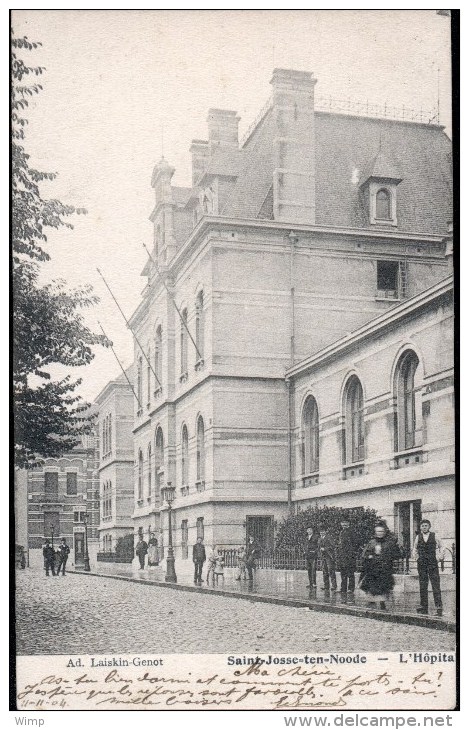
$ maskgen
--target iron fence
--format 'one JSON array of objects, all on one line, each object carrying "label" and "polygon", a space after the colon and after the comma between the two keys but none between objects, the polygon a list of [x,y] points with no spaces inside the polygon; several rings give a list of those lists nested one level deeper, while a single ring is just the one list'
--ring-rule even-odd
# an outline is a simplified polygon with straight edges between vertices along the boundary
[{"label": "iron fence", "polygon": [[[306,570],[306,560],[303,549],[298,547],[289,549],[261,549],[260,553],[255,562],[258,569]],[[445,548],[443,557],[439,562],[440,572],[456,574],[456,548],[454,542],[451,549]],[[394,561],[394,574],[409,574],[416,566],[416,560],[404,556]],[[238,549],[225,549],[223,551],[225,566],[229,568],[238,566]],[[356,572],[361,572],[363,563],[362,556],[358,554],[356,562]],[[317,559],[317,569],[322,571],[321,558]]]}]

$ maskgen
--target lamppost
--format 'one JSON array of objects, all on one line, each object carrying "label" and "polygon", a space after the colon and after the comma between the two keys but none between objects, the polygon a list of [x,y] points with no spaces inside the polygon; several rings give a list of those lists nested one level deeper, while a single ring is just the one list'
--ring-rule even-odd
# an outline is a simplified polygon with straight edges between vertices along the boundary
[{"label": "lamppost", "polygon": [[168,543],[167,564],[167,568],[165,578],[165,582],[177,582],[177,577],[175,571],[175,561],[172,540],[172,503],[175,497],[175,489],[169,481],[166,487],[162,487],[161,491],[162,501],[166,501],[168,505]]},{"label": "lamppost", "polygon": [[85,540],[84,563],[84,572],[90,572],[90,565],[88,547],[88,519],[89,515],[85,512],[83,516],[83,520],[85,528]]}]

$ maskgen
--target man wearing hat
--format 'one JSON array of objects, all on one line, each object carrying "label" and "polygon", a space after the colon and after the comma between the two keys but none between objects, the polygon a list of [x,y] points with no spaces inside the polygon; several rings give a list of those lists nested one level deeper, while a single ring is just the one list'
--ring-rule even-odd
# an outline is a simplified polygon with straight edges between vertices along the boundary
[{"label": "man wearing hat", "polygon": [[304,551],[309,581],[309,588],[313,588],[316,587],[316,575],[318,552],[318,535],[315,535],[312,526],[307,526],[307,532]]},{"label": "man wearing hat", "polygon": [[49,569],[54,577],[55,575],[55,553],[54,549],[51,545],[49,540],[47,539],[43,548],[44,566],[46,572],[46,576],[49,576]]},{"label": "man wearing hat", "polygon": [[70,548],[67,543],[65,538],[62,538],[57,555],[58,555],[58,563],[56,575],[60,575],[60,571],[62,568],[62,575],[65,575],[65,569],[68,558],[70,552]]},{"label": "man wearing hat", "polygon": [[441,617],[443,613],[439,572],[437,558],[436,554],[442,555],[442,547],[434,532],[430,532],[431,522],[427,519],[422,519],[420,523],[420,531],[414,540],[413,553],[417,560],[417,568],[419,577],[420,591],[420,605],[417,609],[417,613],[428,614],[428,584],[430,580],[432,588],[434,601],[437,615]]}]

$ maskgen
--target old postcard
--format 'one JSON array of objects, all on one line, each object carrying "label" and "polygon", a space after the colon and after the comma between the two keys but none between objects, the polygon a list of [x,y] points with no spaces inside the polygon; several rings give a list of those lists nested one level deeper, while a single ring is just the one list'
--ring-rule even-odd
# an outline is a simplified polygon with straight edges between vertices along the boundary
[{"label": "old postcard", "polygon": [[451,29],[458,21],[446,10],[232,10],[15,10],[12,14],[12,221],[15,461],[16,709],[20,711],[91,710],[429,710],[452,710],[457,706],[456,621],[457,553],[455,471]]}]

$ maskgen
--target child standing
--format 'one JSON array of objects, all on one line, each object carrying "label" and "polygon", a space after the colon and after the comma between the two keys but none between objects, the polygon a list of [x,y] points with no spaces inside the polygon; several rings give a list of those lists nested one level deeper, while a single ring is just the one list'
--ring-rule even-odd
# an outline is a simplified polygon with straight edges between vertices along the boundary
[{"label": "child standing", "polygon": [[214,581],[214,570],[217,557],[218,553],[216,545],[213,545],[212,549],[208,557],[208,565],[207,572],[206,581],[207,585],[211,576],[213,583]]},{"label": "child standing", "polygon": [[219,547],[215,560],[214,568],[213,570],[214,574],[214,578],[218,586],[219,578],[221,577],[224,583],[224,559],[223,554],[221,549]]},{"label": "child standing", "polygon": [[238,550],[237,557],[238,573],[235,579],[240,581],[242,576],[246,580],[246,548],[242,545]]}]

